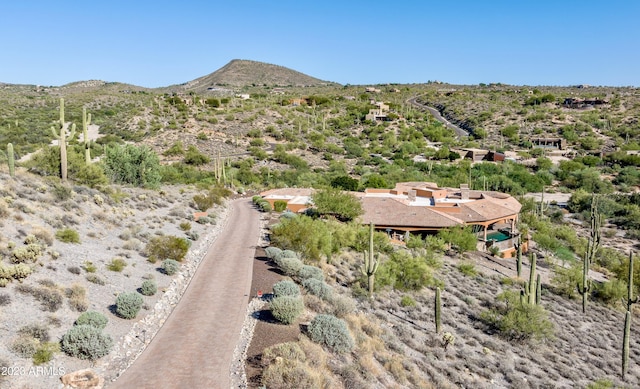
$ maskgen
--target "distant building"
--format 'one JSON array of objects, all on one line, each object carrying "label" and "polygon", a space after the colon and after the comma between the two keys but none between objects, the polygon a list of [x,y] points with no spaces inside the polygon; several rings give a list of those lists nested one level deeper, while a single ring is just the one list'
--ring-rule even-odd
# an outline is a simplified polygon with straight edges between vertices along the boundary
[{"label": "distant building", "polygon": [[563,138],[531,138],[527,140],[529,140],[535,148],[536,147],[547,148],[561,150],[565,150],[567,146],[567,141]]}]

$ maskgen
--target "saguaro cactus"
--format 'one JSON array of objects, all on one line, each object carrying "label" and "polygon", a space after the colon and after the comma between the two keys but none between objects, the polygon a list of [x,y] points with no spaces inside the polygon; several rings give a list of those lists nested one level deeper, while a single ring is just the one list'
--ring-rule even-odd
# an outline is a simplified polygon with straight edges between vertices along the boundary
[{"label": "saguaro cactus", "polygon": [[67,153],[66,146],[67,136],[70,140],[74,137],[76,128],[74,123],[71,125],[71,129],[68,135],[64,127],[65,126],[64,115],[64,99],[60,97],[60,117],[58,125],[58,131],[53,125],[51,128],[52,133],[54,137],[58,138],[59,142],[61,161],[61,177],[62,181],[67,181]]},{"label": "saguaro cactus", "polygon": [[582,295],[582,309],[583,313],[586,313],[587,302],[591,289],[592,283],[588,276],[591,263],[595,260],[596,253],[600,246],[601,234],[600,229],[602,216],[598,211],[597,198],[594,194],[592,198],[591,206],[590,225],[590,236],[587,245],[587,249],[583,259],[583,269],[582,284],[578,283],[577,288],[578,293]]},{"label": "saguaro cactus", "polygon": [[365,250],[364,257],[364,265],[362,269],[363,273],[367,278],[369,296],[373,295],[375,280],[375,274],[377,271],[379,264],[377,257],[377,255],[374,255],[374,226],[371,221],[369,228],[369,251]]},{"label": "saguaro cactus", "polygon": [[85,106],[83,107],[82,116],[83,133],[83,137],[85,152],[85,162],[87,165],[91,163],[90,145],[90,141],[88,135],[88,127],[91,123],[91,113],[87,114]]},{"label": "saguaro cactus", "polygon": [[520,239],[519,237],[517,245],[516,243],[517,257],[516,266],[517,274],[517,278],[521,278],[522,262],[522,246],[521,237]]},{"label": "saguaro cactus", "polygon": [[9,172],[11,177],[15,177],[15,158],[14,151],[12,143],[8,143],[7,146],[7,153]]},{"label": "saguaro cactus", "polygon": [[529,282],[524,282],[523,289],[521,292],[521,297],[520,299],[521,303],[535,304],[539,304],[540,302],[541,283],[539,275],[536,278],[536,267],[537,257],[535,253],[532,253],[530,260],[530,273]]},{"label": "saguaro cactus", "polygon": [[627,299],[626,303],[627,309],[625,316],[622,353],[622,365],[621,370],[622,379],[624,380],[628,369],[629,359],[630,335],[631,321],[631,305],[639,302],[638,295],[633,299],[633,267],[634,263],[633,256],[633,252],[630,252],[629,257],[629,265]]},{"label": "saguaro cactus", "polygon": [[436,288],[435,301],[434,313],[435,321],[436,333],[440,333],[441,329],[441,291],[439,287]]}]

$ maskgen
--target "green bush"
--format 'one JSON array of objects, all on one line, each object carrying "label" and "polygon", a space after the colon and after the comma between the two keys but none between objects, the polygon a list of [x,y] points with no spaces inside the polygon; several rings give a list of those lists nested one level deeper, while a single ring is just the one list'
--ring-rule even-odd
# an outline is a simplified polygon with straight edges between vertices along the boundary
[{"label": "green bush", "polygon": [[179,262],[172,259],[165,259],[162,263],[161,267],[165,274],[170,275],[172,275],[178,272],[180,268],[180,264]]},{"label": "green bush", "polygon": [[298,273],[298,277],[302,280],[311,279],[311,278],[316,279],[320,281],[324,281],[324,275],[323,270],[317,267],[308,265],[304,265],[300,270]]},{"label": "green bush", "polygon": [[262,201],[258,201],[256,205],[258,206],[259,210],[261,210],[263,212],[271,212],[272,210],[271,204],[268,201],[264,200],[260,200]]},{"label": "green bush", "polygon": [[376,286],[391,286],[396,289],[405,291],[408,290],[419,290],[424,287],[437,284],[439,282],[433,278],[429,267],[425,258],[420,256],[415,256],[406,251],[397,251],[392,253],[391,257],[380,265],[376,277]]},{"label": "green bush", "polygon": [[112,259],[110,263],[107,264],[107,269],[111,271],[117,272],[121,272],[127,265],[126,261],[125,261],[121,258],[117,257]]},{"label": "green bush", "polygon": [[300,290],[297,284],[290,280],[283,280],[273,285],[274,296],[278,297],[287,296],[293,296],[295,297],[300,295]]},{"label": "green bush", "polygon": [[265,254],[269,259],[273,259],[283,251],[280,248],[272,246],[270,246],[265,249]]},{"label": "green bush", "polygon": [[483,321],[497,329],[503,337],[510,340],[519,341],[527,341],[531,340],[544,341],[553,338],[554,330],[553,324],[549,319],[547,313],[542,306],[534,304],[520,303],[520,293],[509,290],[498,295],[497,299],[498,305],[493,308],[481,313],[480,317]]},{"label": "green bush", "polygon": [[311,338],[314,342],[324,345],[336,352],[341,353],[347,352],[352,350],[355,344],[348,330],[346,323],[342,320],[332,315],[318,314],[311,322],[308,327],[308,331]]},{"label": "green bush", "polygon": [[404,295],[402,298],[400,303],[402,307],[414,307],[416,306],[416,302],[415,301],[412,297],[408,295]]},{"label": "green bush", "polygon": [[88,311],[81,314],[76,320],[74,324],[77,325],[89,325],[101,330],[105,328],[108,322],[108,318],[100,312],[94,311]]},{"label": "green bush", "polygon": [[161,180],[160,163],[158,156],[149,146],[138,146],[129,144],[127,145],[111,145],[105,149],[104,164],[106,174],[113,182],[145,187],[154,188],[158,186]]},{"label": "green bush", "polygon": [[80,243],[80,238],[78,232],[73,229],[69,228],[64,228],[66,229],[58,230],[55,235],[57,239],[65,243],[76,243],[76,244]]},{"label": "green bush", "polygon": [[303,262],[296,258],[288,257],[284,257],[276,261],[277,266],[288,276],[296,276],[302,268],[304,266]]},{"label": "green bush", "polygon": [[627,295],[627,283],[623,281],[617,279],[613,279],[613,280],[601,283],[596,285],[595,292],[595,296],[599,299],[608,304],[613,304],[622,301]]},{"label": "green bush", "polygon": [[26,246],[16,248],[12,251],[12,255],[11,259],[12,263],[20,263],[35,262],[42,252],[42,248],[39,244],[35,243],[31,243]]},{"label": "green bush", "polygon": [[143,299],[138,293],[132,292],[125,292],[118,295],[116,299],[116,313],[121,317],[127,319],[131,319],[135,318],[141,308],[143,304]]},{"label": "green bush", "polygon": [[152,239],[146,244],[146,254],[147,252],[149,262],[154,263],[159,260],[172,259],[178,261],[182,261],[188,252],[190,244],[188,240],[186,239],[174,236],[160,236]]},{"label": "green bush", "polygon": [[324,282],[314,278],[310,278],[302,281],[302,285],[308,292],[325,300],[331,298],[332,294],[332,288]]},{"label": "green bush", "polygon": [[273,259],[277,264],[280,259],[285,258],[294,258],[299,259],[298,255],[295,251],[291,250],[281,250],[280,252],[275,255]]},{"label": "green bush", "polygon": [[152,296],[156,294],[157,290],[157,285],[155,281],[153,280],[145,280],[142,284],[141,288],[140,290],[143,295],[148,296]]},{"label": "green bush", "polygon": [[52,360],[55,353],[60,351],[60,344],[57,342],[46,342],[40,344],[37,349],[32,358],[33,360],[33,364],[37,366],[46,363],[50,362]]},{"label": "green bush", "polygon": [[478,273],[478,272],[475,268],[474,264],[470,262],[462,262],[458,264],[458,269],[463,275],[471,277],[475,277]]},{"label": "green bush", "polygon": [[214,204],[214,200],[211,196],[198,194],[193,196],[193,200],[195,204],[197,209],[203,212],[206,211],[211,208]]},{"label": "green bush", "polygon": [[281,296],[274,298],[271,302],[271,311],[275,319],[285,324],[292,324],[304,310],[304,304],[300,296]]},{"label": "green bush", "polygon": [[277,200],[275,201],[274,202],[274,207],[273,207],[276,212],[283,212],[287,207],[287,202],[283,200]]},{"label": "green bush", "polygon": [[90,325],[75,325],[62,337],[61,344],[61,349],[67,354],[74,357],[82,359],[95,360],[108,354],[111,350],[113,346],[113,342],[110,336],[101,332],[101,330]]}]

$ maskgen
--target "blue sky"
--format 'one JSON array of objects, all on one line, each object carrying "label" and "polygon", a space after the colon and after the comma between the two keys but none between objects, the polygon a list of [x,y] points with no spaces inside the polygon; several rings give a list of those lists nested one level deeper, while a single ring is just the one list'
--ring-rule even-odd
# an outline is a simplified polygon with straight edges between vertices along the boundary
[{"label": "blue sky", "polygon": [[596,1],[498,0],[428,1],[327,0],[311,2],[282,0],[172,1],[129,0],[83,1],[21,0],[3,1],[0,7],[0,28],[1,44],[0,82],[21,84],[60,85],[75,81],[94,79],[123,82],[148,87],[157,87],[183,83],[215,71],[233,59],[250,59],[284,66],[321,79],[346,84],[419,83],[436,80],[456,84],[501,83],[517,85],[576,85],[640,86],[640,2],[633,0]]}]

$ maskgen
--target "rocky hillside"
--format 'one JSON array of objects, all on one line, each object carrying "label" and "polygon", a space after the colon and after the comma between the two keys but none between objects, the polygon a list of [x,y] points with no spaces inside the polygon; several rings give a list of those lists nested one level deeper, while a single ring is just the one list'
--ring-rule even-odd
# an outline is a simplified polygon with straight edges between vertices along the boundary
[{"label": "rocky hillside", "polygon": [[304,74],[300,72],[281,66],[256,61],[235,59],[221,68],[210,74],[199,78],[182,85],[186,91],[190,91],[198,93],[204,93],[213,88],[222,87],[267,86],[316,86],[334,84]]}]

